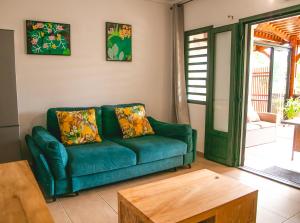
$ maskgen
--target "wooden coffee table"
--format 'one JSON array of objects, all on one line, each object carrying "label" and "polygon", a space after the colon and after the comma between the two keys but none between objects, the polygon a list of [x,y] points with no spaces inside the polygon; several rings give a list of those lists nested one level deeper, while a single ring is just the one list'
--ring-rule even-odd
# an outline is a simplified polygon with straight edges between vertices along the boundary
[{"label": "wooden coffee table", "polygon": [[19,161],[15,162],[0,164],[0,223],[55,223],[49,211],[43,196],[36,181],[27,161]]},{"label": "wooden coffee table", "polygon": [[202,222],[231,223],[255,223],[256,219],[257,201],[258,191],[239,182],[239,181],[229,178],[208,170],[204,169],[159,181],[119,191],[118,194],[119,223],[198,223]]}]

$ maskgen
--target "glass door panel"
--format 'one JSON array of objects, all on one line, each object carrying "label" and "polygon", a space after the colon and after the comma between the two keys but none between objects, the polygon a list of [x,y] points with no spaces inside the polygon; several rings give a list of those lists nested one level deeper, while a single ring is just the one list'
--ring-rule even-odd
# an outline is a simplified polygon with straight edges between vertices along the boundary
[{"label": "glass door panel", "polygon": [[215,130],[223,132],[228,132],[229,109],[230,91],[231,64],[231,31],[217,33],[215,37],[215,48],[214,81],[214,93],[213,100],[214,106],[213,104],[214,110],[214,119],[213,121]]},{"label": "glass door panel", "polygon": [[287,96],[287,84],[289,73],[288,75],[289,55],[289,49],[279,48],[275,48],[274,51],[273,73],[272,80],[272,94],[271,111],[272,113],[276,113],[281,115],[282,117],[285,100]]},{"label": "glass door panel", "polygon": [[249,99],[251,99],[251,104],[248,104],[248,110],[254,110],[257,112],[268,112],[269,108],[269,100],[270,78],[272,49],[271,47],[266,47],[255,44],[253,50],[251,54],[250,67],[249,89],[252,89],[249,92]]}]

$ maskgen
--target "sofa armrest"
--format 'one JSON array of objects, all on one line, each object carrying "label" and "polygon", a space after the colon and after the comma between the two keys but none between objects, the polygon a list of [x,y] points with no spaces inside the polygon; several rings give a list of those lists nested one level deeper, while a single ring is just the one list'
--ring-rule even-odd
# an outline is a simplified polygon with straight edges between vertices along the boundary
[{"label": "sofa armrest", "polygon": [[30,135],[25,135],[25,140],[33,159],[33,162],[31,166],[33,167],[33,171],[38,182],[42,189],[42,190],[46,196],[46,197],[50,197],[54,196],[54,178],[52,174],[48,164],[44,156],[40,151],[38,147],[35,143],[33,139]]},{"label": "sofa armrest", "polygon": [[35,126],[32,130],[32,137],[36,145],[37,145],[41,152],[45,157],[53,174],[54,178],[58,180],[67,178],[67,173],[66,168],[68,160],[68,155],[65,146],[52,135],[44,128],[40,126]]},{"label": "sofa armrest", "polygon": [[188,136],[192,134],[192,129],[190,125],[185,124],[181,124],[162,122],[157,120],[152,117],[148,116],[150,117],[147,117],[156,134],[164,136]]},{"label": "sofa armrest", "polygon": [[155,134],[159,135],[176,139],[185,142],[187,145],[187,151],[189,152],[193,151],[195,147],[193,145],[193,130],[190,125],[184,124],[179,124],[162,122],[157,120],[152,117],[148,117],[148,119],[151,125],[154,130]]},{"label": "sofa armrest", "polygon": [[277,114],[273,113],[262,112],[258,113],[260,120],[263,121],[274,123],[277,123]]}]

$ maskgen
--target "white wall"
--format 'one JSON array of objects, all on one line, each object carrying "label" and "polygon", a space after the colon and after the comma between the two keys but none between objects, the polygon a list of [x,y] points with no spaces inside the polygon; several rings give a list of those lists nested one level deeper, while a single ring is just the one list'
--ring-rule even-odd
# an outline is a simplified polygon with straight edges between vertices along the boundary
[{"label": "white wall", "polygon": [[[229,24],[234,23],[239,21],[239,19],[287,7],[298,4],[300,4],[300,0],[230,0],[193,0],[193,1],[185,5],[185,30],[189,30],[203,27],[211,25],[214,25],[215,27]],[[198,132],[198,150],[202,152],[204,151],[204,145],[205,121],[205,106],[201,105],[189,104],[192,124],[193,127],[197,128]],[[233,16],[233,19],[229,19],[227,15]]]},{"label": "white wall", "polygon": [[206,106],[202,105],[189,103],[189,108],[191,123],[192,127],[197,130],[198,135],[197,144],[197,150],[203,153],[204,152],[205,128],[205,122]]},{"label": "white wall", "polygon": [[[185,5],[185,30],[188,30],[202,27],[210,25],[219,26],[225,25],[237,22],[242,18],[244,18],[255,15],[276,10],[294,5],[300,4],[300,0],[193,0],[193,1]],[[229,15],[234,17],[233,20],[227,17]]]},{"label": "white wall", "polygon": [[[70,106],[86,106],[133,102],[142,102],[146,104],[148,113],[159,119],[168,121],[171,117],[170,96],[171,92],[170,55],[170,11],[168,5],[148,0],[56,0],[49,1],[33,0],[22,1],[18,0],[0,0],[0,29],[15,29],[15,41],[16,69],[19,117],[22,137],[30,132],[33,125],[45,125],[46,117],[46,110],[51,107]],[[71,57],[59,56],[49,56],[27,55],[25,51],[26,47],[25,40],[25,19],[68,23],[71,24],[71,45],[72,53]],[[131,24],[133,28],[133,62],[106,62],[105,57],[105,25],[107,21]]]}]

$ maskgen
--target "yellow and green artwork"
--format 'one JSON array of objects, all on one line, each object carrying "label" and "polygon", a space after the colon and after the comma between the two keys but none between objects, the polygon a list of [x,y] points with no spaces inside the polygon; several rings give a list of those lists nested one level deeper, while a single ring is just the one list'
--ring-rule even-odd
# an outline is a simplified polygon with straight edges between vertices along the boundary
[{"label": "yellow and green artwork", "polygon": [[132,61],[132,29],[131,25],[107,22],[106,25],[106,59],[109,61]]},{"label": "yellow and green artwork", "polygon": [[50,55],[60,55],[69,56],[71,55],[70,32],[70,25],[61,23],[47,22],[35,21],[27,20],[26,23],[27,47],[27,54]]}]

